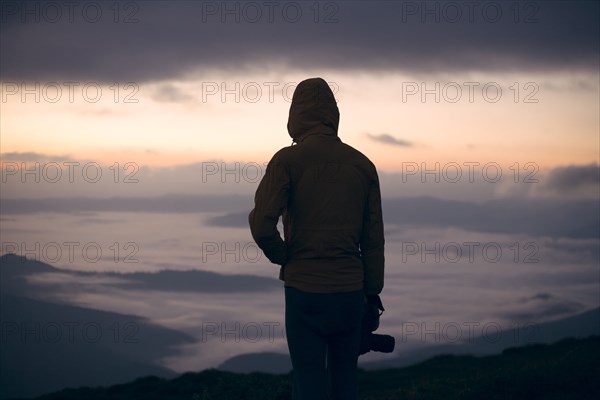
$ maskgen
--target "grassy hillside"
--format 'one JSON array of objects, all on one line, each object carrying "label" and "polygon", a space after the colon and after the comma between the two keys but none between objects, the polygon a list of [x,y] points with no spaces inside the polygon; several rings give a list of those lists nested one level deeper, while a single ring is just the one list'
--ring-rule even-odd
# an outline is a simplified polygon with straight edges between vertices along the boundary
[{"label": "grassy hillside", "polygon": [[[425,399],[487,399],[537,399],[552,400],[600,398],[600,336],[593,336],[581,339],[566,339],[550,345],[536,345],[507,349],[502,354],[483,357],[461,356],[438,356],[419,364],[404,368],[369,371],[360,370],[360,398],[364,400],[386,399],[418,400]],[[260,373],[242,374],[212,370],[196,373],[187,373],[170,380],[153,377],[142,378],[129,383],[112,386],[108,388],[82,388],[65,390],[36,398],[41,400],[60,399],[93,399],[220,400],[260,400],[291,399],[291,375],[273,375]]]}]

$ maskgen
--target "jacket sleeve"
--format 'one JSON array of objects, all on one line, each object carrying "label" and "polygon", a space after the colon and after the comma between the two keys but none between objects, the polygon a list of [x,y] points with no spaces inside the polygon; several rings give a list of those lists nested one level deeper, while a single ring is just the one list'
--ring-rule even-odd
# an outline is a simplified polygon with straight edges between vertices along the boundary
[{"label": "jacket sleeve", "polygon": [[285,165],[279,161],[276,154],[268,164],[265,174],[262,179],[255,194],[255,206],[249,215],[249,223],[252,236],[256,243],[270,261],[275,264],[284,265],[287,257],[286,245],[277,229],[278,220],[287,204],[290,186],[289,172]]},{"label": "jacket sleeve", "polygon": [[360,243],[361,255],[363,263],[364,273],[364,290],[366,295],[377,295],[381,293],[384,285],[384,266],[385,262],[384,253],[384,231],[379,180],[375,169],[373,181],[372,179],[370,186],[368,199],[363,219],[363,228]]}]

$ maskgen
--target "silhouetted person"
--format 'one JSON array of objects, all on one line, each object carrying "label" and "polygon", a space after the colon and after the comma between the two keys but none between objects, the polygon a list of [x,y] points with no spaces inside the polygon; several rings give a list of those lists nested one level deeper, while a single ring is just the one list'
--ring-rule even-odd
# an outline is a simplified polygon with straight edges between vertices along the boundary
[{"label": "silhouetted person", "polygon": [[[285,282],[285,321],[287,340],[293,368],[293,400],[318,400],[326,398],[329,371],[332,399],[357,399],[357,370],[362,318],[366,301],[378,301],[384,279],[384,237],[379,182],[376,168],[366,156],[340,140],[338,136],[339,113],[334,95],[326,82],[319,77],[302,81],[294,91],[287,128],[294,143],[274,154],[256,191],[255,208],[248,217],[253,239],[271,262],[281,265],[279,278]],[[283,217],[284,241],[277,229],[279,216]]]}]

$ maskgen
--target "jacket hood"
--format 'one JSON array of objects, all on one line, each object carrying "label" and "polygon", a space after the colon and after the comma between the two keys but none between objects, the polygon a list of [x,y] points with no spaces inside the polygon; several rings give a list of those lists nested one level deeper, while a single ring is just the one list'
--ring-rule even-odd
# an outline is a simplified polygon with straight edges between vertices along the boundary
[{"label": "jacket hood", "polygon": [[306,137],[313,134],[323,134],[337,136],[339,120],[339,112],[334,95],[326,81],[321,78],[310,78],[299,83],[294,92],[290,108],[287,129],[294,142],[300,142]]}]

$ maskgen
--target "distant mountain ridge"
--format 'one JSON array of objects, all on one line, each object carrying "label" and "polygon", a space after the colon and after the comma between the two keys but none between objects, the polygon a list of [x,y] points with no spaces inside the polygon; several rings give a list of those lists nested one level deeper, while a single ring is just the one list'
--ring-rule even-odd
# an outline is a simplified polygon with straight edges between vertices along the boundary
[{"label": "distant mountain ridge", "polygon": [[11,253],[0,256],[0,289],[2,293],[22,294],[26,286],[24,281],[27,275],[43,273],[63,273],[75,276],[83,276],[90,277],[97,276],[119,278],[120,282],[114,282],[115,286],[122,288],[153,290],[176,291],[208,292],[212,293],[221,292],[242,292],[275,290],[281,287],[281,282],[277,279],[246,274],[226,275],[208,271],[196,270],[169,270],[165,269],[157,272],[136,272],[128,273],[106,272],[90,272],[58,269],[48,264]]},{"label": "distant mountain ridge", "polygon": [[175,377],[175,372],[158,364],[158,359],[178,355],[176,346],[193,343],[198,339],[184,333],[157,325],[142,317],[80,307],[61,300],[46,301],[51,294],[63,289],[50,285],[39,285],[28,283],[28,278],[43,274],[68,274],[74,277],[104,277],[119,278],[110,284],[125,289],[209,292],[240,292],[273,290],[281,285],[276,279],[249,275],[226,275],[205,271],[162,271],[154,273],[103,273],[63,270],[39,261],[9,253],[0,256],[0,320],[2,347],[0,354],[0,399],[21,396],[34,396],[68,386],[95,385],[109,385],[147,375]]},{"label": "distant mountain ridge", "polygon": [[[550,345],[531,345],[511,348],[498,355],[480,357],[466,356],[438,356],[409,367],[378,370],[358,370],[359,398],[373,400],[401,399],[406,400],[429,400],[433,399],[456,400],[499,400],[503,399],[520,400],[586,400],[600,397],[600,337],[592,336],[579,339],[564,339]],[[276,375],[260,373],[240,374],[215,370],[205,370],[200,372],[189,372],[172,379],[149,376],[123,384],[100,388],[81,387],[67,389],[42,396],[35,400],[77,400],[84,399],[107,400],[125,400],[146,398],[170,400],[210,399],[229,400],[291,400],[292,373]]]},{"label": "distant mountain ridge", "polygon": [[[600,238],[600,202],[596,200],[553,200],[532,198],[492,200],[481,203],[466,201],[450,200],[429,196],[383,198],[382,203],[386,222],[436,227],[457,227],[466,230],[493,233],[519,233],[553,237]],[[192,195],[171,194],[154,197],[66,198],[37,198],[1,199],[3,214],[29,214],[37,212],[48,212],[71,213],[75,211],[98,212],[113,212],[195,213],[202,212],[218,212],[224,214],[208,219],[207,224],[217,226],[248,228],[247,216],[252,206],[248,196],[236,195]]]},{"label": "distant mountain ridge", "polygon": [[[600,335],[600,307],[562,320],[526,326],[504,331],[497,341],[484,336],[472,338],[471,343],[463,343],[434,345],[406,352],[402,348],[402,342],[397,339],[396,348],[396,357],[379,361],[363,362],[359,359],[359,367],[367,369],[399,368],[408,366],[442,354],[467,355],[479,356],[497,354],[507,348],[535,343],[551,343],[569,337],[583,337],[595,335]],[[271,373],[288,373],[291,369],[291,362],[288,354],[278,353],[247,353],[230,358],[219,365],[218,370],[240,373],[260,372]]]},{"label": "distant mountain ridge", "polygon": [[[511,199],[487,201],[483,203],[441,199],[429,196],[420,197],[388,198],[381,199],[387,223],[435,227],[454,227],[471,231],[494,233],[518,233],[553,237],[594,238],[600,237],[600,202],[596,200],[585,200],[569,202],[562,201]],[[230,212],[208,218],[207,223],[212,226],[247,228],[247,212]]]},{"label": "distant mountain ridge", "polygon": [[173,346],[196,341],[193,337],[175,330],[156,325],[141,317],[37,300],[24,297],[2,294],[0,298],[0,323],[2,327],[2,350],[0,354],[0,398],[37,395],[72,385],[106,385],[125,381],[149,374],[166,377],[176,376],[175,372],[158,365],[157,359],[177,354]]}]

